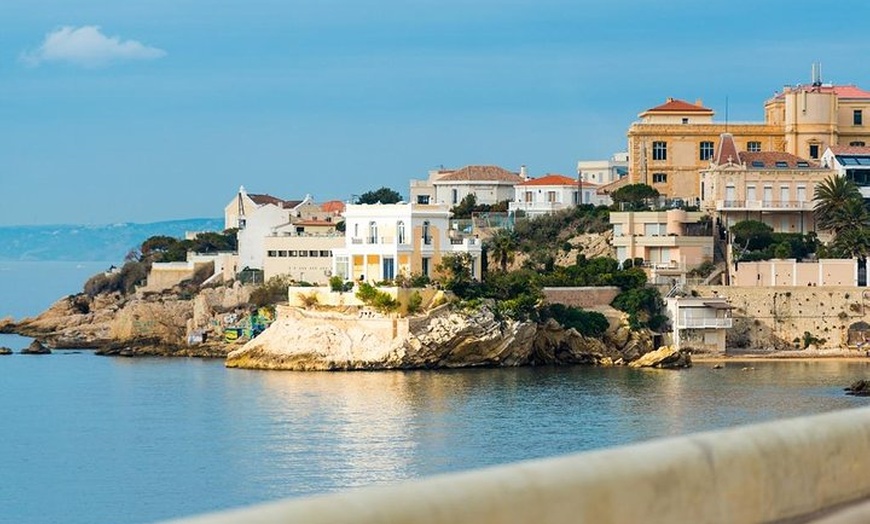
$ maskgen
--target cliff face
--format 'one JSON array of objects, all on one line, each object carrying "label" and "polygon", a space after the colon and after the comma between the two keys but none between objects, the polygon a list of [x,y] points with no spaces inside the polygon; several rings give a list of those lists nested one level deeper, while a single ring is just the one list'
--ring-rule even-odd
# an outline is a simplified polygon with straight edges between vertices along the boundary
[{"label": "cliff face", "polygon": [[640,333],[632,334],[618,329],[612,334],[621,338],[623,345],[615,346],[613,336],[603,340],[584,337],[573,330],[563,330],[555,321],[540,325],[530,322],[498,321],[486,306],[473,311],[457,311],[443,306],[422,317],[409,319],[374,318],[308,311],[295,308],[281,308],[277,321],[261,335],[228,355],[226,366],[256,369],[309,370],[357,370],[537,365],[548,364],[610,364],[627,355],[652,350],[651,338]]},{"label": "cliff face", "polygon": [[126,297],[119,294],[102,294],[91,297],[85,294],[72,295],[59,300],[38,316],[6,325],[5,330],[36,338],[53,348],[95,348],[104,353],[128,355],[146,354],[150,355],[175,354],[190,356],[224,356],[228,350],[221,344],[186,347],[187,333],[193,329],[213,330],[212,340],[221,339],[219,315],[248,308],[249,290],[237,284],[232,287],[208,288],[191,297],[174,293],[152,294],[138,294]]}]

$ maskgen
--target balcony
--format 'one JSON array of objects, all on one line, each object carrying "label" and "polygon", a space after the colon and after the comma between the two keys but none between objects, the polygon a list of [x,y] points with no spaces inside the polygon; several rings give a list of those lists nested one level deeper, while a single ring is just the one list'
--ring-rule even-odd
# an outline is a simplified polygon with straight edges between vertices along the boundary
[{"label": "balcony", "polygon": [[682,317],[677,320],[676,325],[677,329],[689,329],[712,328],[732,328],[732,318],[716,318],[694,317]]},{"label": "balcony", "polygon": [[814,206],[813,201],[770,200],[716,200],[716,211],[812,211]]}]

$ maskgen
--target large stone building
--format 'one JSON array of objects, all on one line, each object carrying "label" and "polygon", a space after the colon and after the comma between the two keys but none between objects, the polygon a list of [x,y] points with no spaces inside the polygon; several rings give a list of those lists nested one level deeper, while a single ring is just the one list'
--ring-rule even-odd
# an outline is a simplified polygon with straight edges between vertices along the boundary
[{"label": "large stone building", "polygon": [[870,93],[855,86],[824,84],[815,73],[810,85],[789,86],[764,103],[764,121],[755,123],[713,122],[714,110],[704,107],[700,100],[692,103],[670,98],[663,104],[644,111],[628,130],[629,162],[629,175],[631,183],[648,183],[665,195],[693,202],[699,198],[699,172],[714,158],[719,135],[730,132],[740,150],[750,152],[786,152],[799,157],[817,161],[828,147],[840,145],[863,146],[870,142],[870,126],[864,123],[864,115],[870,113]]}]

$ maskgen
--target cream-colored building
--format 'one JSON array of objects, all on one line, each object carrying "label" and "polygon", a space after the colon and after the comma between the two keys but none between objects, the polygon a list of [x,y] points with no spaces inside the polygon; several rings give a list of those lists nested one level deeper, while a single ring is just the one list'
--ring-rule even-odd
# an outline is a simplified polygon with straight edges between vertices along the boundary
[{"label": "cream-colored building", "polygon": [[629,156],[627,152],[620,152],[615,154],[608,160],[578,161],[577,168],[577,172],[580,178],[585,182],[601,185],[612,183],[628,174]]},{"label": "cream-colored building", "polygon": [[450,237],[449,232],[450,211],[447,204],[424,205],[412,203],[348,205],[344,213],[346,230],[344,247],[333,249],[334,257],[333,274],[340,276],[346,280],[375,282],[394,279],[399,273],[408,276],[419,274],[434,276],[434,271],[444,255],[467,253],[471,258],[471,273],[474,278],[481,278],[481,242],[475,237]]},{"label": "cream-colored building", "polygon": [[333,270],[333,249],[343,247],[345,243],[344,234],[336,230],[337,221],[313,220],[306,220],[286,224],[275,228],[264,240],[265,255],[263,268],[265,280],[278,276],[285,275],[296,281],[302,281],[314,284],[327,284]]},{"label": "cream-colored building", "polygon": [[666,301],[666,310],[671,322],[672,332],[672,343],[679,349],[690,349],[696,351],[724,354],[726,349],[726,331],[732,327],[732,307],[725,298],[668,297]]},{"label": "cream-colored building", "polygon": [[514,200],[514,186],[527,178],[524,165],[519,175],[498,166],[488,165],[469,165],[457,170],[440,169],[431,171],[427,180],[411,179],[409,201],[418,204],[446,204],[452,207],[458,204],[469,194],[475,195],[477,204],[493,205],[499,202]]},{"label": "cream-colored building", "polygon": [[629,158],[629,176],[632,183],[646,183],[658,189],[661,194],[694,202],[699,196],[699,173],[714,158],[719,137],[722,133],[731,133],[739,150],[751,152],[786,152],[802,158],[818,160],[827,147],[839,145],[863,146],[870,143],[870,127],[864,117],[870,113],[870,92],[854,86],[823,84],[815,74],[813,84],[788,87],[764,103],[764,122],[713,122],[714,112],[699,101],[692,103],[670,98],[663,104],[644,111],[628,130]]},{"label": "cream-colored building", "polygon": [[859,282],[859,268],[857,259],[825,259],[801,262],[794,259],[777,259],[773,260],[734,263],[731,273],[731,285],[743,287],[782,287],[805,286],[856,286],[865,284]]},{"label": "cream-colored building", "polygon": [[698,212],[690,212],[680,209],[673,209],[664,211],[612,212],[609,220],[613,227],[613,238],[612,242],[617,254],[617,260],[622,263],[629,259],[642,258],[646,266],[651,266],[657,269],[673,269],[676,275],[707,261],[713,261],[713,243],[712,228],[709,222],[702,219],[706,213]]},{"label": "cream-colored building", "polygon": [[753,152],[739,151],[732,135],[724,133],[719,142],[716,156],[707,168],[701,170],[701,187],[702,209],[719,219],[723,227],[729,228],[738,222],[746,220],[757,220],[770,226],[775,232],[804,234],[815,230],[815,221],[813,212],[815,187],[835,172],[831,170],[819,167],[816,163],[785,152]]}]

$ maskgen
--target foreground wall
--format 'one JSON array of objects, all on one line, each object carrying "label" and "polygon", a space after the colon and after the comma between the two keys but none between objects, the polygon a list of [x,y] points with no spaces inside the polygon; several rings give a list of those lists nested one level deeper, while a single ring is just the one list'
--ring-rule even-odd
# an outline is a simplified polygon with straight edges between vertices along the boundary
[{"label": "foreground wall", "polygon": [[702,522],[707,523],[766,522],[792,519],[796,522],[807,522],[802,517],[870,496],[870,411],[870,407],[706,433],[438,477],[386,487],[375,487],[330,495],[279,502],[181,521],[191,524],[217,524],[242,522],[273,523],[295,522],[372,524],[390,522],[411,524],[516,523],[647,523]]},{"label": "foreground wall", "polygon": [[694,286],[689,289],[704,297],[718,296],[727,298],[733,307],[733,327],[727,331],[726,344],[728,348],[759,348],[794,349],[797,343],[802,348],[806,335],[818,340],[812,344],[820,348],[846,348],[849,328],[856,323],[870,321],[870,289],[861,287],[808,287],[804,286],[767,288],[723,286]]}]

